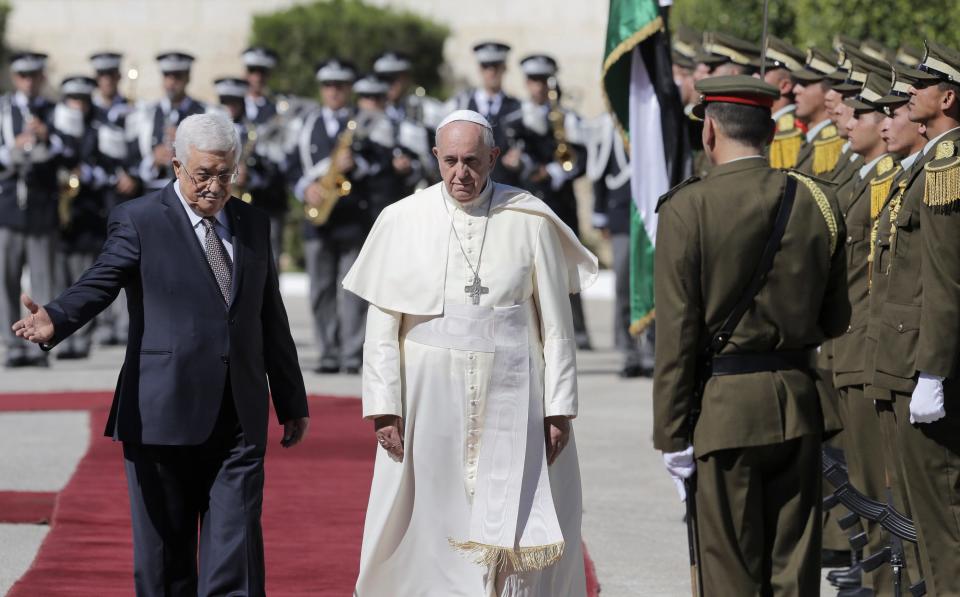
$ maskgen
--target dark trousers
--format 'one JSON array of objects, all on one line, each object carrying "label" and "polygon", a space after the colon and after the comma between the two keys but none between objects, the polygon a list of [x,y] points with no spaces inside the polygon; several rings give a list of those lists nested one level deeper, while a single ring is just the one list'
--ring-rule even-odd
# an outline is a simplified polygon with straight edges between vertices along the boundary
[{"label": "dark trousers", "polygon": [[[850,481],[856,489],[876,501],[887,502],[889,477],[879,413],[873,401],[865,396],[863,386],[858,385],[839,388],[841,414],[844,424],[843,438],[845,455]],[[872,587],[877,597],[893,594],[893,579],[891,567],[885,565],[878,568],[865,579],[866,586]],[[889,543],[889,538],[879,523],[860,520],[865,525],[869,540],[863,556],[868,556],[879,551]]]},{"label": "dark trousers", "polygon": [[304,251],[310,283],[310,299],[314,320],[314,328],[321,366],[337,368],[357,368],[361,367],[367,303],[342,287],[342,281],[359,254],[364,238],[359,234],[356,238],[342,239],[327,237],[309,239],[304,242]]},{"label": "dark trousers", "polygon": [[944,382],[946,417],[932,423],[911,424],[909,418],[910,394],[896,394],[894,405],[901,464],[912,515],[918,530],[921,560],[928,597],[960,597],[960,412],[955,409],[960,389],[949,379]]},{"label": "dark trousers", "polygon": [[215,428],[206,442],[196,446],[171,446],[145,445],[125,442],[123,447],[133,526],[135,587],[138,597],[190,597],[207,596],[252,597],[265,595],[263,544],[261,523],[265,447],[246,443],[229,394],[224,400]]},{"label": "dark trousers", "polygon": [[708,454],[697,461],[697,510],[704,591],[706,597],[734,596],[743,597],[802,597],[819,594],[820,577],[821,505],[821,438],[817,435],[807,435],[783,443],[723,450]]}]

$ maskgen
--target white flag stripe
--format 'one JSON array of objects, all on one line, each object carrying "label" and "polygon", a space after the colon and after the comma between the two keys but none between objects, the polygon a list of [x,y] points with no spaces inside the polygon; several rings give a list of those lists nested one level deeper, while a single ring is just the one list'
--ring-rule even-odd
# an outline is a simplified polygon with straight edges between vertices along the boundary
[{"label": "white flag stripe", "polygon": [[659,198],[670,189],[669,184],[663,142],[660,106],[638,46],[633,49],[632,58],[629,105],[630,156],[632,173],[631,188],[634,200],[651,244],[655,244],[657,225],[656,205]]}]

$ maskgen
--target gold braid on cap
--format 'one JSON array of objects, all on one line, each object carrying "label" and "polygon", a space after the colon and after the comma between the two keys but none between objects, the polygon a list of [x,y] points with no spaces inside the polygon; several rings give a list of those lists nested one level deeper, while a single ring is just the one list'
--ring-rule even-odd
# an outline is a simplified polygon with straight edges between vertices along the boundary
[{"label": "gold braid on cap", "polygon": [[811,179],[795,171],[788,171],[787,174],[806,186],[815,200],[828,228],[830,244],[830,255],[833,256],[836,250],[838,233],[838,225],[829,201],[821,188]]},{"label": "gold braid on cap", "polygon": [[[956,149],[953,141],[942,141],[937,145],[935,159],[924,166],[925,174],[924,204],[931,208],[936,214],[948,214],[960,209],[960,157],[955,157]],[[944,163],[937,163],[943,159]]]}]

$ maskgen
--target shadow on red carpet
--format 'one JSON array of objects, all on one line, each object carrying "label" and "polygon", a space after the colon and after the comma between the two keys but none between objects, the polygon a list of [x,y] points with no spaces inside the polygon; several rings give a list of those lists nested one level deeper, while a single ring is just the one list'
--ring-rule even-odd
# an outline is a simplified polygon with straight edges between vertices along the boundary
[{"label": "shadow on red carpet", "polygon": [[[273,423],[267,455],[263,518],[268,594],[283,597],[350,597],[357,573],[363,520],[369,492],[375,446],[369,423],[361,419],[359,399],[311,397],[312,427],[304,444],[288,451],[279,446],[281,428]],[[8,504],[17,506],[14,522],[36,522],[49,519],[52,505],[52,527],[30,569],[11,590],[7,597],[124,597],[132,595],[132,553],[129,511],[120,445],[101,436],[110,403],[110,395],[101,393],[0,395],[0,410],[90,410],[93,440],[68,484],[58,495],[26,493],[0,491],[0,512],[7,512]],[[599,589],[593,564],[587,556],[588,596],[596,596]]]}]

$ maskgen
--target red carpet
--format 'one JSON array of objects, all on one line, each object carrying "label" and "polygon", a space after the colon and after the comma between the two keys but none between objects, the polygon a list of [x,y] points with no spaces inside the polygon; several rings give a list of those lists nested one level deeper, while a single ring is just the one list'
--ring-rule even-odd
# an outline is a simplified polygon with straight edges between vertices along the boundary
[{"label": "red carpet", "polygon": [[[367,502],[375,447],[369,423],[360,418],[360,402],[354,399],[311,397],[312,425],[306,441],[292,450],[279,448],[280,426],[271,425],[271,443],[266,461],[266,480],[263,517],[268,594],[283,597],[318,596],[349,597],[357,574],[364,512]],[[127,496],[120,446],[101,436],[109,406],[110,395],[100,393],[0,395],[0,410],[90,410],[93,441],[69,483],[57,497],[52,516],[52,528],[31,568],[12,589],[8,597],[115,597],[132,595],[132,553]],[[49,518],[52,495],[0,492],[1,521],[7,521],[16,506],[17,522],[34,522]],[[592,597],[600,593],[593,564],[587,557],[588,594]]]}]

